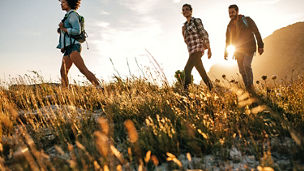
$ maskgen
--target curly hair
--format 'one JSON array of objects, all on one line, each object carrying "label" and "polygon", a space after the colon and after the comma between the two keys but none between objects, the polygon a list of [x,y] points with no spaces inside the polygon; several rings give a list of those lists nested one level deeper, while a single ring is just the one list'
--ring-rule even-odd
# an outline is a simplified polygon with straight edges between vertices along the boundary
[{"label": "curly hair", "polygon": [[77,10],[80,6],[81,0],[66,0],[66,1],[71,9]]}]

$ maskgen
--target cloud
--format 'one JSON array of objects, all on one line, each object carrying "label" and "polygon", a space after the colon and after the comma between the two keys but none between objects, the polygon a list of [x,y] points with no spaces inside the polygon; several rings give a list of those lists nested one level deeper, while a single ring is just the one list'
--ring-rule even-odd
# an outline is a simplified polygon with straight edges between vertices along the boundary
[{"label": "cloud", "polygon": [[130,28],[117,27],[115,28],[109,27],[109,25],[105,25],[108,23],[99,23],[98,25],[104,28],[100,32],[101,40],[96,40],[95,42],[98,47],[100,47],[100,52],[103,56],[107,56],[111,55],[116,56],[122,56],[127,54],[129,56],[138,55],[138,50],[143,50],[147,46],[153,43],[156,37],[162,32],[160,24],[158,21],[150,17],[144,17],[139,20],[140,23],[136,26],[138,27]]},{"label": "cloud", "polygon": [[257,0],[258,3],[265,4],[275,4],[281,1],[282,0]]},{"label": "cloud", "polygon": [[[99,56],[96,66],[102,66],[103,70],[112,71],[111,63],[109,62],[109,58],[112,59],[118,71],[122,73],[128,73],[126,65],[126,59],[131,61],[130,65],[131,70],[138,68],[134,63],[134,58],[136,58],[141,65],[150,66],[147,53],[145,49],[151,50],[152,53],[158,57],[162,56],[170,57],[172,53],[163,52],[161,49],[166,50],[164,46],[169,42],[165,37],[168,33],[164,34],[165,29],[164,25],[166,25],[162,19],[161,14],[154,11],[166,10],[164,7],[168,5],[176,5],[180,0],[171,0],[166,2],[159,0],[119,0],[110,5],[106,6],[105,11],[111,11],[111,15],[95,20],[94,35],[90,42],[96,54],[94,55]],[[168,58],[161,58],[160,63],[165,62]],[[111,6],[115,4],[115,11]],[[159,55],[158,51],[162,51]],[[105,72],[101,74],[105,76]],[[168,20],[166,17],[166,24]],[[167,46],[173,45],[171,44]]]},{"label": "cloud", "polygon": [[110,13],[106,11],[103,10],[99,12],[101,13],[99,14],[104,15],[110,15]]},{"label": "cloud", "polygon": [[182,1],[180,0],[173,0],[174,3],[180,3]]},{"label": "cloud", "polygon": [[110,23],[101,21],[100,20],[97,24],[97,27],[106,28],[110,25]]},{"label": "cloud", "polygon": [[146,14],[152,11],[153,11],[154,7],[156,7],[156,5],[161,3],[163,1],[159,0],[120,0],[120,4],[126,7],[131,10],[136,12],[140,14]]}]

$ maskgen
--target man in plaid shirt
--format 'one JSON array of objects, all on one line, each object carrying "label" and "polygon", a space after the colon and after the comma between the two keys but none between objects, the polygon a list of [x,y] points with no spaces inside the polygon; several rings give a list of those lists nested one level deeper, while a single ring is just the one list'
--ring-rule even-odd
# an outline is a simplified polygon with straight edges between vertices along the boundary
[{"label": "man in plaid shirt", "polygon": [[206,49],[208,49],[208,59],[210,59],[212,54],[211,55],[211,50],[207,31],[204,28],[201,19],[192,17],[192,8],[190,4],[184,4],[182,8],[182,13],[187,20],[184,24],[182,28],[182,32],[184,39],[184,40],[187,45],[188,50],[189,54],[189,58],[186,65],[184,69],[185,73],[185,81],[184,88],[188,90],[188,86],[191,82],[191,72],[193,68],[194,67],[195,67],[204,81],[208,87],[210,91],[213,87],[211,81],[207,75],[202,62],[201,57],[203,56],[205,48]]}]

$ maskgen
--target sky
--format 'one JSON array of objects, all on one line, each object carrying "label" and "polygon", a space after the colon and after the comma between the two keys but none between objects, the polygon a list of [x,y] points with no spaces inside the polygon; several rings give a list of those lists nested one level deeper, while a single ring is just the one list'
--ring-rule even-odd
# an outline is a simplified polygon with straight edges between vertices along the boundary
[{"label": "sky", "polygon": [[[86,44],[82,44],[82,56],[88,68],[101,80],[107,82],[112,81],[115,74],[125,78],[132,76],[156,79],[164,79],[163,74],[171,84],[174,80],[174,74],[176,70],[183,70],[189,56],[181,32],[181,28],[185,20],[181,13],[182,5],[187,2],[193,6],[193,16],[202,19],[205,28],[209,35],[213,56],[209,61],[206,54],[202,57],[204,66],[208,72],[212,65],[220,63],[228,66],[236,63],[232,61],[223,61],[225,41],[225,31],[229,21],[228,6],[236,3],[239,7],[239,13],[252,18],[256,22],[263,39],[278,29],[300,21],[304,21],[303,0],[82,0],[78,13],[85,17],[85,29],[89,36],[87,40],[89,49]],[[31,75],[32,71],[36,71],[47,81],[60,82],[60,69],[62,57],[60,50],[56,49],[59,37],[56,31],[59,23],[66,12],[61,10],[59,0],[0,0],[0,16],[2,16],[0,31],[0,79],[3,83],[20,76]],[[79,83],[86,80],[74,65],[69,72],[69,80],[75,80]],[[196,82],[202,81],[197,72],[194,68],[192,73]]]}]

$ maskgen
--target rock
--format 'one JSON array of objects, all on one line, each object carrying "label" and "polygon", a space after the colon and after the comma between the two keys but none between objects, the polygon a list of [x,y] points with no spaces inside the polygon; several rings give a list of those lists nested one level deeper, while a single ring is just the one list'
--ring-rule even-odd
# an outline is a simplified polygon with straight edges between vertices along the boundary
[{"label": "rock", "polygon": [[237,148],[233,147],[234,148],[230,149],[229,153],[230,157],[233,161],[238,162],[241,160],[242,154],[241,153]]}]

